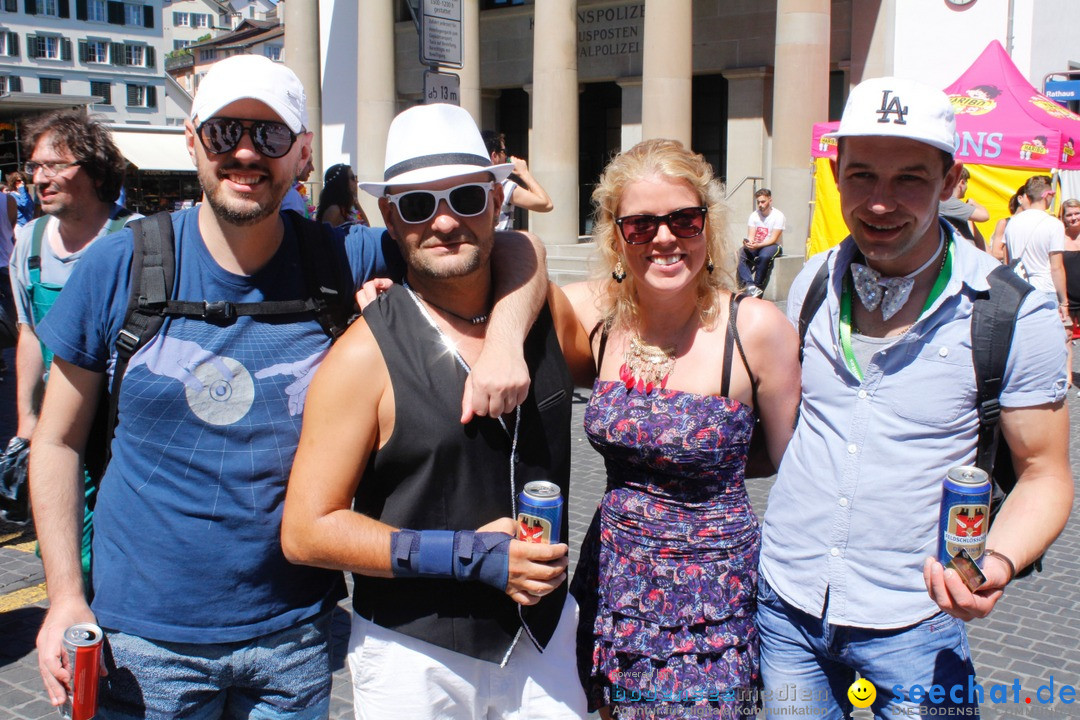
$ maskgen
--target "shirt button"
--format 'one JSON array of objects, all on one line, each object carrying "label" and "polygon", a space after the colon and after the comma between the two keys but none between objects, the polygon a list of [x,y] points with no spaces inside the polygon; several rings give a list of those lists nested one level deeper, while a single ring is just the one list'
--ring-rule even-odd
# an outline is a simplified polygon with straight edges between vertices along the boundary
[{"label": "shirt button", "polygon": [[840,553],[839,549],[834,547],[830,551],[830,555],[834,557],[838,557]]},{"label": "shirt button", "polygon": [[853,443],[848,445],[847,449],[849,453],[850,454],[854,454],[857,452],[857,448],[856,444]]},{"label": "shirt button", "polygon": [[948,348],[944,347],[940,348],[938,353],[940,357],[944,357],[943,358],[948,356],[949,352]]},{"label": "shirt button", "polygon": [[839,505],[842,507],[847,507],[848,505],[848,500],[846,497],[843,497],[839,498]]},{"label": "shirt button", "polygon": [[867,391],[865,390],[860,390],[858,393],[858,398],[861,399],[865,399],[868,395]]}]

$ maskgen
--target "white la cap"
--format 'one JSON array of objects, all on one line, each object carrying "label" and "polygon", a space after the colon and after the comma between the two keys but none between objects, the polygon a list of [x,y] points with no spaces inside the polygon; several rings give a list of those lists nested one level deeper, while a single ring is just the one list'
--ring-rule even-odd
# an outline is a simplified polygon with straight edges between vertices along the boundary
[{"label": "white la cap", "polygon": [[953,107],[947,95],[942,91],[916,81],[894,77],[883,77],[864,81],[855,87],[850,93],[837,131],[823,136],[833,138],[871,136],[906,138],[927,144],[950,154],[954,154],[955,120]]},{"label": "white la cap", "polygon": [[295,134],[307,127],[306,96],[301,82],[292,70],[263,56],[245,54],[230,57],[216,62],[201,80],[192,105],[191,119],[203,121],[211,118],[229,104],[242,99],[253,99],[268,105]]},{"label": "white la cap", "polygon": [[360,182],[360,188],[377,197],[383,195],[388,186],[428,183],[487,170],[493,175],[496,182],[502,182],[514,168],[512,163],[493,165],[482,136],[469,112],[460,107],[447,104],[430,104],[411,107],[397,115],[389,128],[384,163],[384,177],[382,182]]}]

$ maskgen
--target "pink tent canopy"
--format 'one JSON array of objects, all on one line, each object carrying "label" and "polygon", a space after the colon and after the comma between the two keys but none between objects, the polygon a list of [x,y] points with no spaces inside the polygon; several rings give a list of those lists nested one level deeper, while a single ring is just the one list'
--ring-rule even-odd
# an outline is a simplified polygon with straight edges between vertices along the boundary
[{"label": "pink tent canopy", "polygon": [[[966,163],[1044,169],[1080,169],[1080,160],[1075,153],[1075,141],[1080,139],[1080,116],[1059,105],[1035,89],[1018,70],[1000,43],[995,39],[958,79],[946,88],[956,112],[957,134],[955,139],[956,159]],[[836,122],[815,124],[811,149],[813,157],[835,157],[835,140],[821,137],[838,126]]]}]

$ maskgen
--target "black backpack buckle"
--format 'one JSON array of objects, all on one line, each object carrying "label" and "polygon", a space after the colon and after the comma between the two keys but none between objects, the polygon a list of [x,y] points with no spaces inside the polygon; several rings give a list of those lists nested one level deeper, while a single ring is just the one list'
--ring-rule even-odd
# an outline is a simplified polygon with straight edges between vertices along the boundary
[{"label": "black backpack buckle", "polygon": [[990,424],[998,422],[1001,412],[1001,407],[998,398],[991,398],[980,403],[977,408],[979,419],[982,424]]},{"label": "black backpack buckle", "polygon": [[208,321],[229,322],[236,319],[237,315],[235,306],[231,303],[226,301],[213,301],[215,302],[204,301],[202,317]]}]

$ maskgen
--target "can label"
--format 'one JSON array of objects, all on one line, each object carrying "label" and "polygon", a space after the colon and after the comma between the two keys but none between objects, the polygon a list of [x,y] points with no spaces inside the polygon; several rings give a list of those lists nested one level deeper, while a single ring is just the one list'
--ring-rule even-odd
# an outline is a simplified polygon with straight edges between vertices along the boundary
[{"label": "can label", "polygon": [[101,648],[104,637],[102,630],[97,625],[90,623],[79,623],[68,628],[64,633],[63,644],[71,677],[66,700],[60,711],[61,717],[65,720],[91,720],[95,717],[97,708],[97,695],[100,676]]},{"label": "can label", "polygon": [[980,564],[984,551],[990,518],[989,508],[991,491],[991,484],[986,473],[975,467],[961,466],[950,470],[943,484],[942,499],[939,522],[939,549],[938,558],[942,565],[948,566],[951,560],[963,550],[974,561]]},{"label": "can label", "polygon": [[518,529],[518,539],[525,542],[540,543],[560,543],[563,500],[559,487],[553,483],[545,481],[534,481],[526,484],[519,498],[519,512],[517,517]]}]

